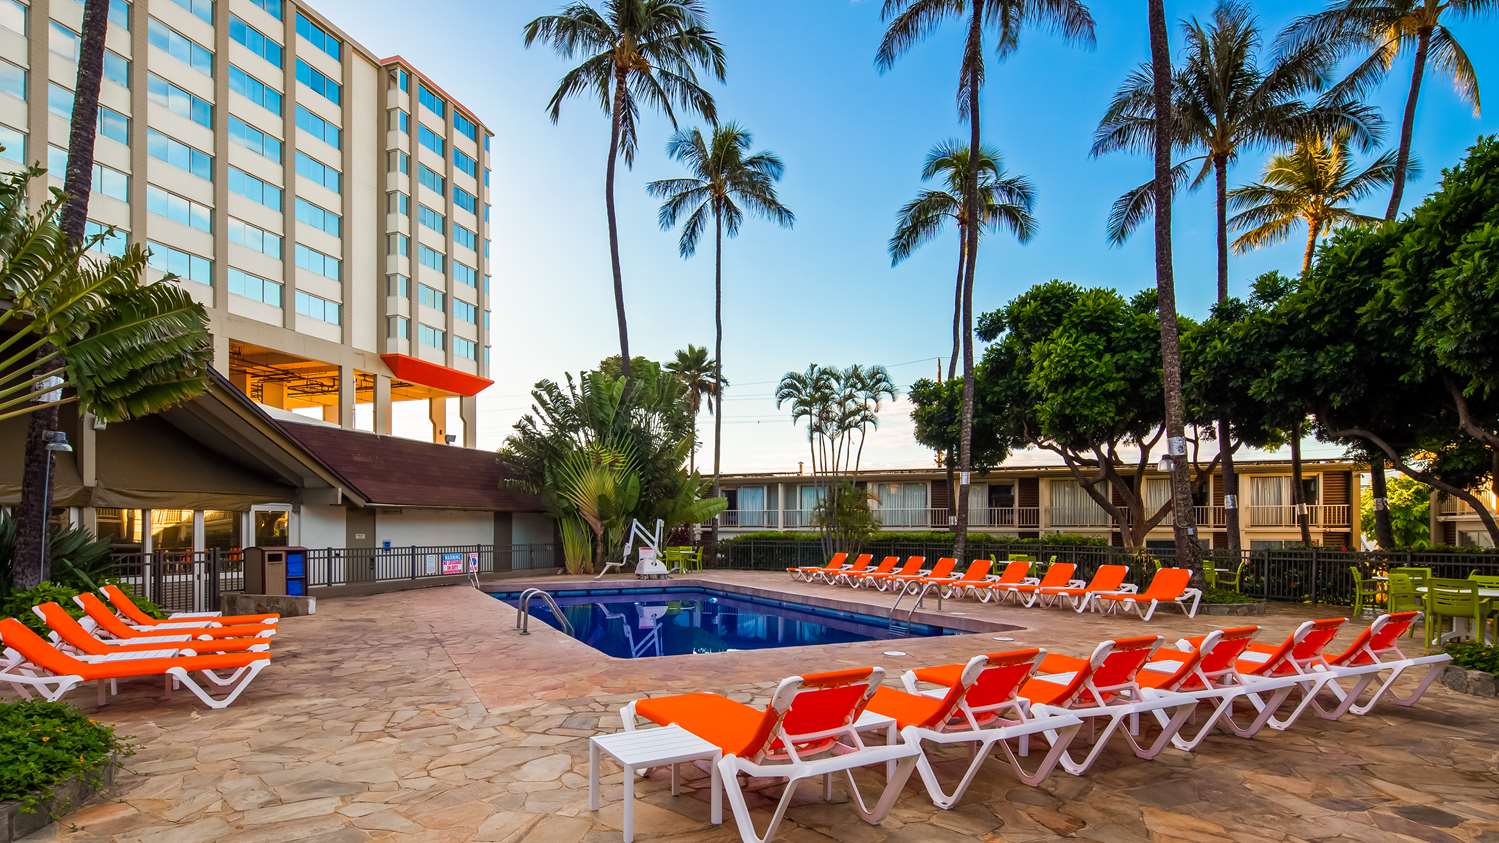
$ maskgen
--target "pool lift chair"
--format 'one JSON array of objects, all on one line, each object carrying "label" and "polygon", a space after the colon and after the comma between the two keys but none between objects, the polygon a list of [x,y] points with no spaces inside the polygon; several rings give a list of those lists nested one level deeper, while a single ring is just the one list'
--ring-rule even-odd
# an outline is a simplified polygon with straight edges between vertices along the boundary
[{"label": "pool lift chair", "polygon": [[[672,573],[657,556],[662,544],[664,524],[662,519],[656,520],[654,533],[649,532],[637,519],[633,519],[625,540],[620,561],[606,563],[603,569],[593,579],[600,579],[616,568],[622,568],[628,564],[635,541],[640,541],[640,558],[635,569],[635,577],[642,579],[667,579]],[[682,569],[678,568],[675,573],[686,573]]]}]

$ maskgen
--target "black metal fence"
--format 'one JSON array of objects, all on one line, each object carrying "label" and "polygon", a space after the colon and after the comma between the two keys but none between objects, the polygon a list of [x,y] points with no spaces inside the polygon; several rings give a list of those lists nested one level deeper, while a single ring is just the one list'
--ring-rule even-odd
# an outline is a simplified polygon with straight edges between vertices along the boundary
[{"label": "black metal fence", "polygon": [[242,552],[218,549],[199,551],[159,551],[151,553],[113,554],[108,577],[116,580],[170,612],[217,611],[222,593],[244,591],[244,565]]},{"label": "black metal fence", "polygon": [[520,570],[538,570],[554,568],[559,565],[553,544],[521,544],[517,545],[467,545],[347,548],[317,548],[308,550],[308,589],[362,584],[416,580],[464,575],[474,566],[481,575]]},{"label": "black metal fence", "polygon": [[[1232,571],[1245,564],[1241,592],[1253,599],[1350,605],[1354,592],[1354,569],[1364,578],[1398,567],[1427,567],[1438,577],[1464,578],[1474,571],[1484,575],[1499,575],[1499,553],[1427,552],[1420,551],[1360,552],[1297,547],[1241,551],[1237,557],[1227,550],[1206,550],[1203,557],[1217,569]],[[1077,579],[1089,579],[1101,564],[1123,564],[1131,568],[1130,581],[1144,586],[1159,563],[1175,565],[1173,548],[1134,552],[1118,547],[1094,545],[985,542],[970,549],[972,558],[984,558],[992,554],[1001,560],[1018,553],[1040,562],[1055,560],[1077,564]],[[821,564],[826,561],[819,538],[806,539],[748,539],[724,541],[716,559],[705,560],[708,568],[779,571],[792,566]],[[951,556],[954,548],[947,544],[874,540],[859,549],[878,560],[886,556],[926,555],[928,566],[942,556]]]}]

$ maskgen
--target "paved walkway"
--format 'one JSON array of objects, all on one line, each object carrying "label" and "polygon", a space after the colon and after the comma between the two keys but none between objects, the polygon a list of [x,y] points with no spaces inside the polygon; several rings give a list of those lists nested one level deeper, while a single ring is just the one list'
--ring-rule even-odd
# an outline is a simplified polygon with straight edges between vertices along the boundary
[{"label": "paved walkway", "polygon": [[[973,619],[1020,625],[1013,644],[994,642],[992,633],[901,641],[906,657],[885,657],[890,641],[619,662],[538,623],[526,639],[514,633],[514,610],[472,589],[452,587],[321,602],[315,617],[285,619],[275,643],[275,663],[231,710],[215,712],[193,705],[184,693],[164,707],[154,685],[129,687],[97,716],[140,744],[110,801],[89,805],[32,839],[147,841],[433,840],[556,841],[619,840],[621,778],[616,771],[605,779],[605,808],[595,815],[586,809],[586,736],[618,729],[617,707],[642,692],[711,689],[762,702],[781,675],[878,662],[893,676],[916,665],[959,660],[980,651],[1033,644],[1083,656],[1099,638],[1143,629],[1138,621],[1012,608],[947,606]],[[1309,717],[1292,730],[1249,741],[1217,735],[1191,755],[1171,751],[1149,763],[1111,749],[1087,777],[1054,776],[1040,789],[1020,785],[996,763],[954,811],[936,811],[914,779],[882,827],[863,825],[843,801],[825,805],[812,794],[791,811],[779,839],[794,841],[1040,840],[1063,836],[1102,841],[1194,840],[1499,840],[1499,707],[1434,686],[1417,710],[1386,706],[1371,716],[1328,722]],[[723,828],[708,826],[704,775],[674,800],[660,776],[641,787],[637,819],[641,839],[736,841],[731,817]],[[788,586],[783,576],[735,572],[709,575],[719,582],[830,597],[827,586]],[[1282,636],[1310,614],[1297,608],[1279,608],[1261,620],[1265,637]],[[1171,638],[1209,628],[1222,618],[1191,621],[1169,614],[1148,627]],[[843,591],[837,595],[888,607],[891,596]]]}]

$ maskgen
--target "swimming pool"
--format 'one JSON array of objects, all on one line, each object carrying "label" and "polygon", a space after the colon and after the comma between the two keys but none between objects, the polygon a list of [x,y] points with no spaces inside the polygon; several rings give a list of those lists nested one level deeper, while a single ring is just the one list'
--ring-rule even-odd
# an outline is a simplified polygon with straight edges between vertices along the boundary
[{"label": "swimming pool", "polygon": [[[960,634],[959,630],[917,623],[893,635],[885,617],[697,587],[658,587],[654,588],[560,590],[552,593],[579,640],[615,658],[636,658],[770,648]],[[533,617],[559,629],[560,625],[542,600],[533,599],[529,605]],[[515,607],[521,592],[491,592],[493,596]]]}]

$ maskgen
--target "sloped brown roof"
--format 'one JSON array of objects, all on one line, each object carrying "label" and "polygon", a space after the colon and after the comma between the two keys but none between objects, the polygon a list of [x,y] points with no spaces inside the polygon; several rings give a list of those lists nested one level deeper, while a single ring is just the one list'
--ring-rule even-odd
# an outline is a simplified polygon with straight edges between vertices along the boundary
[{"label": "sloped brown roof", "polygon": [[496,453],[433,443],[315,424],[279,421],[289,435],[354,485],[372,505],[475,510],[538,512],[544,509],[538,496],[500,486],[509,476]]}]

